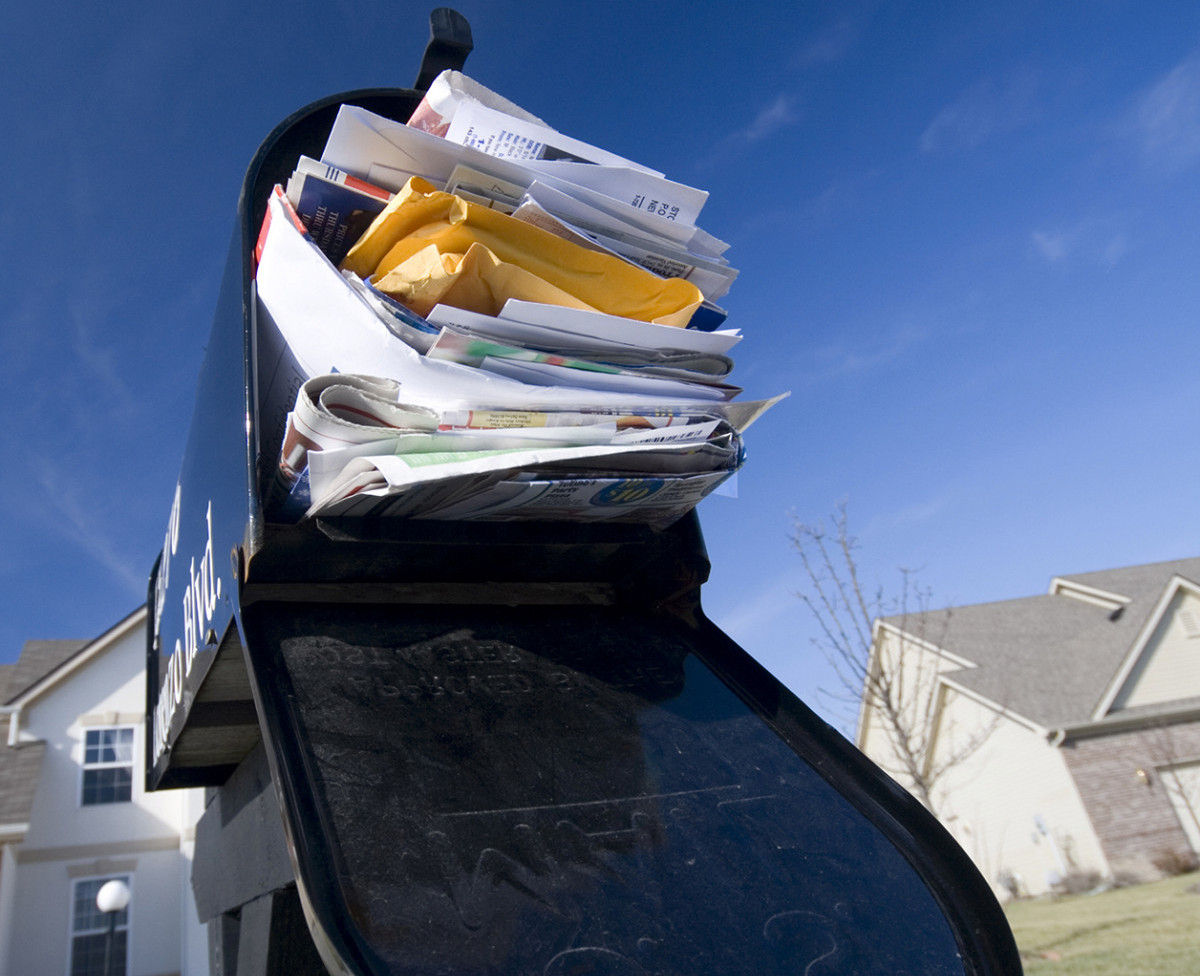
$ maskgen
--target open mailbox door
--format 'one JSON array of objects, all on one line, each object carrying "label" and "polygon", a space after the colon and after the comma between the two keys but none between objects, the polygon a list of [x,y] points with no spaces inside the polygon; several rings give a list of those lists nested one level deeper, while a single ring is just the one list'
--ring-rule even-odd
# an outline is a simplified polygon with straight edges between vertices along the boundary
[{"label": "open mailbox door", "polygon": [[[699,600],[708,565],[697,519],[691,514],[663,531],[632,524],[467,523],[316,517],[289,526],[265,520],[261,498],[273,459],[262,444],[279,419],[262,417],[260,348],[274,341],[255,298],[254,247],[269,195],[302,153],[318,157],[339,105],[348,102],[403,122],[419,101],[420,90],[380,89],[335,95],[296,112],[268,136],[249,167],[175,500],[148,597],[148,787],[213,786],[197,835],[194,888],[217,970],[224,973],[601,974],[1014,974],[1021,969],[1008,926],[987,884],[937,821],[705,618]],[[452,11],[438,10],[429,54],[452,68],[470,51],[470,28]]]}]

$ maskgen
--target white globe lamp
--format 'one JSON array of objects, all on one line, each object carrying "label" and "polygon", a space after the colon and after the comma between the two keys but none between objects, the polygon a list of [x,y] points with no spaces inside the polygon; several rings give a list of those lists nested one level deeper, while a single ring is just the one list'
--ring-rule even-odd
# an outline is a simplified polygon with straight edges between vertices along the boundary
[{"label": "white globe lamp", "polygon": [[108,926],[105,943],[103,976],[113,976],[113,947],[115,936],[117,914],[128,906],[131,896],[130,887],[121,879],[113,879],[101,886],[96,897],[97,908],[108,916]]},{"label": "white globe lamp", "polygon": [[114,913],[119,912],[128,906],[131,895],[128,885],[123,881],[117,879],[106,882],[99,890],[96,897],[96,904],[100,911],[106,913]]}]

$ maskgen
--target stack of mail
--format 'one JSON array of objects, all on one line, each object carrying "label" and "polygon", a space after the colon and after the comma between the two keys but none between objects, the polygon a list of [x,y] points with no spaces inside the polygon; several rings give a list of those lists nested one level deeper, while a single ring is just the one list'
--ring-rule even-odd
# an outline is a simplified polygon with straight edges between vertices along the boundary
[{"label": "stack of mail", "polygon": [[627,520],[665,527],[741,467],[744,429],[775,401],[733,402],[741,390],[728,380],[739,330],[722,328],[726,313],[716,304],[736,275],[722,256],[726,246],[694,225],[706,195],[622,158],[573,140],[457,72],[444,72],[406,126],[352,106],[342,106],[320,161],[301,159],[286,192],[275,188],[258,245],[260,416],[264,418],[264,451],[279,451],[267,503],[267,517],[281,521],[321,514],[464,520],[552,519]]}]

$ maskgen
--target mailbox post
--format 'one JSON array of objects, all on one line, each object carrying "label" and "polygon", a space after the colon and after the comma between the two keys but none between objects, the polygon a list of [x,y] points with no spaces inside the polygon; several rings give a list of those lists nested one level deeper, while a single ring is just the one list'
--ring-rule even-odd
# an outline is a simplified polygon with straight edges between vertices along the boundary
[{"label": "mailbox post", "polygon": [[472,44],[468,25],[444,8],[432,15],[433,37],[416,89],[375,89],[332,96],[296,112],[267,137],[248,169],[181,474],[149,592],[147,787],[208,786],[208,806],[198,828],[193,884],[202,920],[208,923],[215,973],[258,974],[739,974],[810,973],[1013,974],[1021,971],[1011,934],[986,883],[938,822],[706,619],[699,597],[709,566],[694,514],[661,531],[638,525],[543,523],[449,523],[334,517],[279,525],[265,518],[261,498],[274,453],[260,409],[257,350],[270,327],[255,302],[253,250],[268,195],[302,153],[318,157],[338,106],[347,102],[404,121],[438,68],[460,66]]}]

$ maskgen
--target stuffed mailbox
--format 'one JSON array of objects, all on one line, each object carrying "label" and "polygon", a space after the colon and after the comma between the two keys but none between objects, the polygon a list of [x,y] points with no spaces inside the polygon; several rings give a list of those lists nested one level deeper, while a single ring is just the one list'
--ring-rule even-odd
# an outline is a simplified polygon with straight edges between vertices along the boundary
[{"label": "stuffed mailbox", "polygon": [[220,971],[301,974],[1011,974],[1021,969],[1008,929],[986,882],[936,821],[705,618],[699,597],[709,569],[695,509],[742,465],[747,428],[779,397],[743,394],[730,380],[738,333],[719,303],[734,277],[721,242],[695,224],[705,194],[558,132],[460,72],[470,31],[453,11],[435,10],[428,61],[420,89],[375,89],[332,96],[296,112],[267,137],[249,167],[177,489],[149,592],[147,786],[211,786],[197,833],[193,889]]}]

